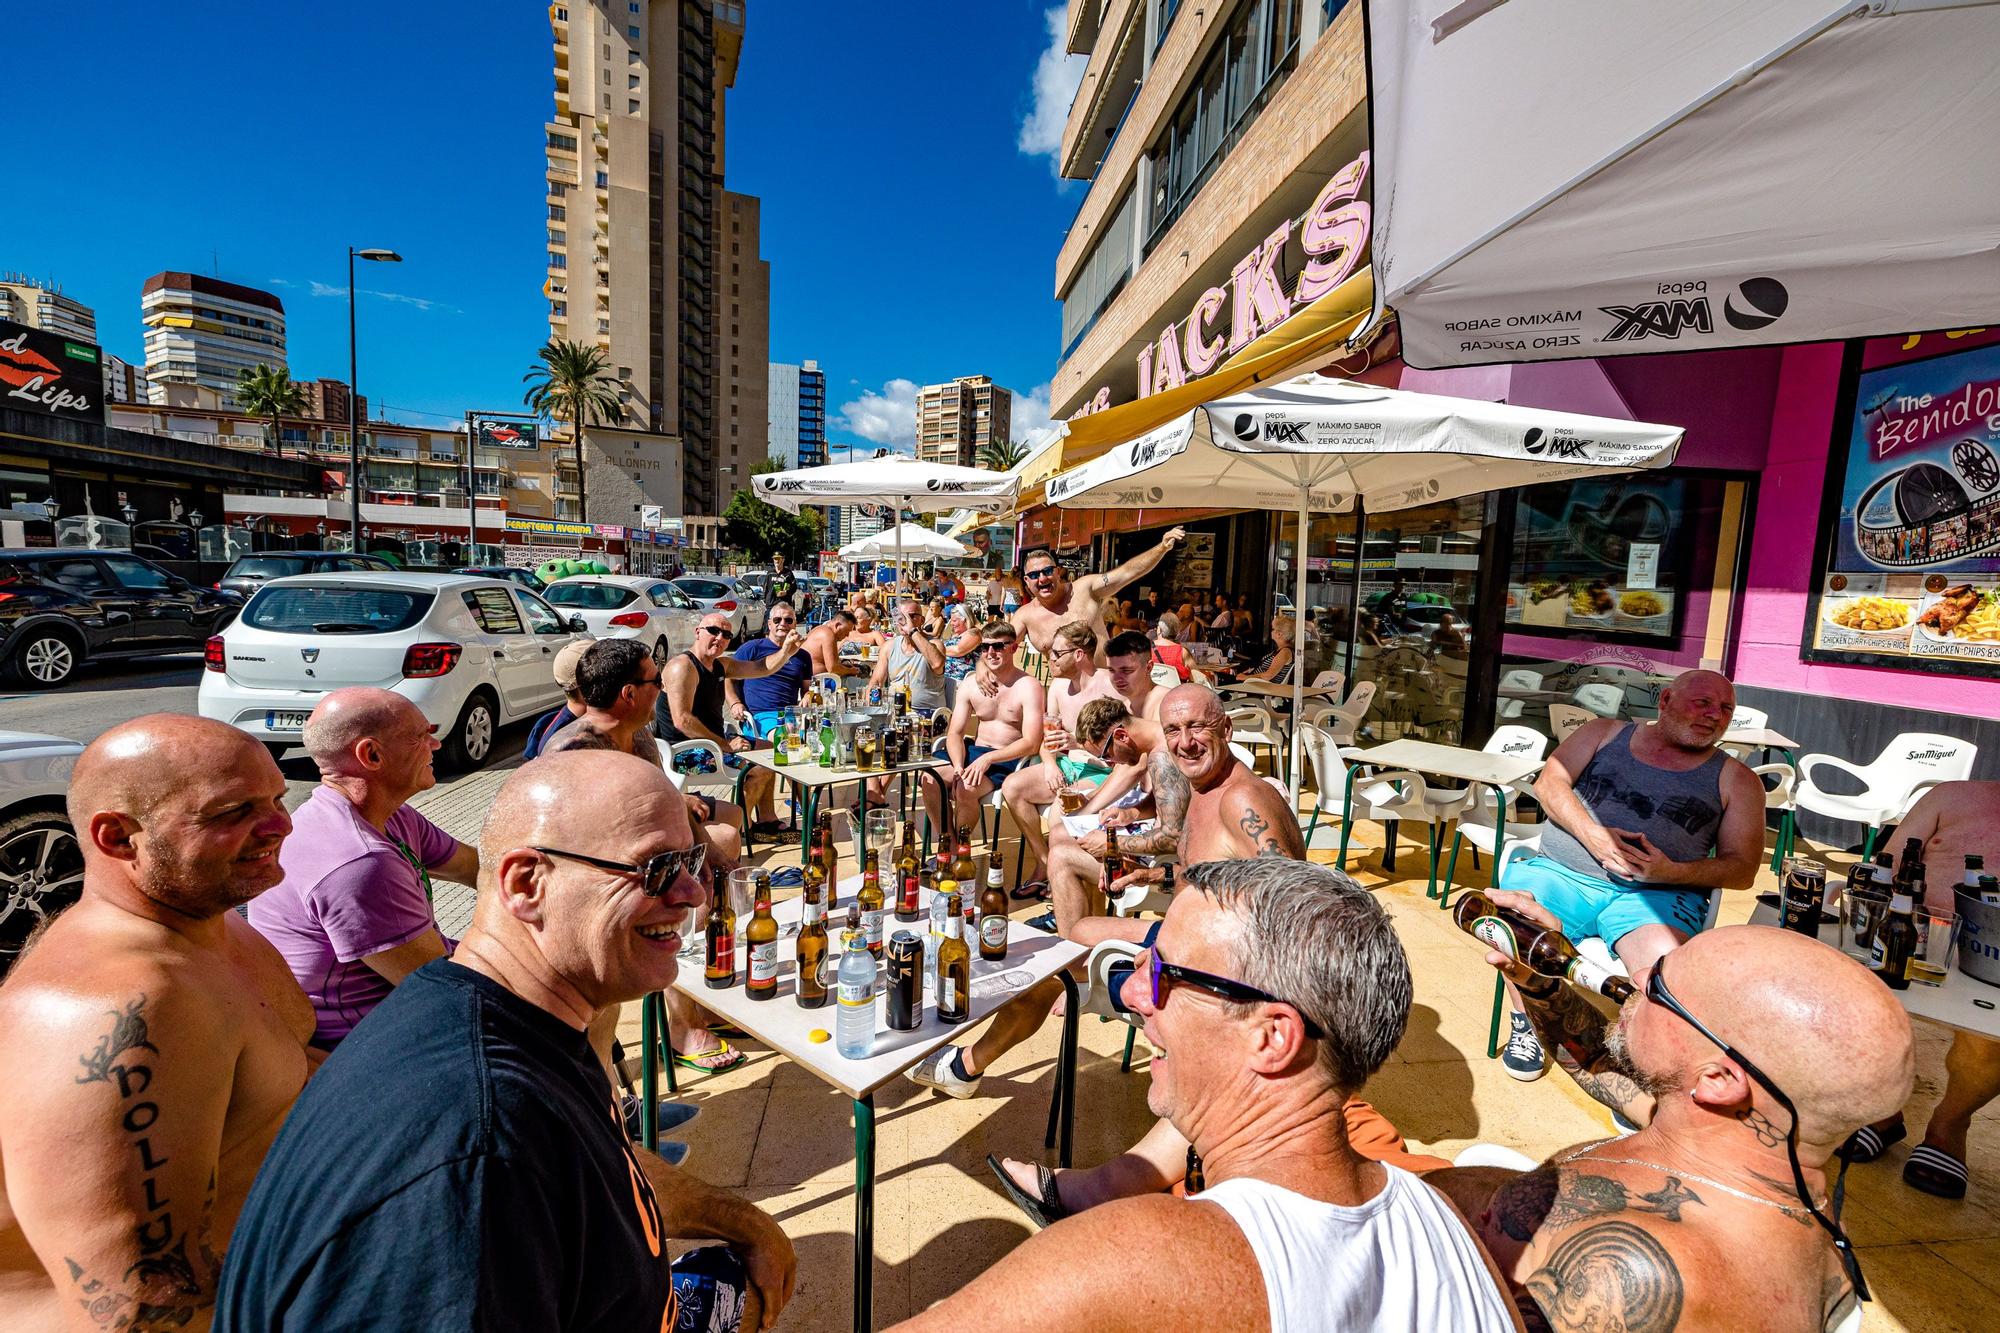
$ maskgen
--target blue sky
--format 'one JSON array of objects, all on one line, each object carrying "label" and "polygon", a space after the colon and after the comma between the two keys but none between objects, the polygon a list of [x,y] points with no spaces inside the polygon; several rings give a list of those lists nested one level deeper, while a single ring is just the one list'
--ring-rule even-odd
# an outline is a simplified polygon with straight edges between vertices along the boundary
[{"label": "blue sky", "polygon": [[[20,7],[10,20],[11,206],[0,217],[0,268],[52,279],[97,310],[102,343],[128,360],[143,355],[139,286],[153,271],[187,268],[274,291],[285,301],[293,375],[346,377],[345,246],[398,249],[404,264],[360,266],[361,388],[391,420],[438,421],[519,404],[520,378],[545,336],[542,124],[554,107],[546,7],[531,1],[357,6],[210,2],[170,6],[113,0],[108,5]],[[827,375],[833,441],[907,443],[914,384],[983,372],[1041,403],[1016,401],[1016,434],[1039,421],[1059,348],[1052,263],[1083,186],[1054,179],[1048,155],[1082,63],[1052,51],[1049,9],[1035,0],[847,5],[750,0],[743,66],[727,107],[728,186],[763,198],[763,255],[772,262],[772,359],[817,359]]]}]

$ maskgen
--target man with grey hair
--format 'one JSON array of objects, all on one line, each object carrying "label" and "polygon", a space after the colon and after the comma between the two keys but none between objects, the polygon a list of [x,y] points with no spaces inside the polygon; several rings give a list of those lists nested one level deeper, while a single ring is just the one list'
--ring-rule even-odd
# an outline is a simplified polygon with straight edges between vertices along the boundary
[{"label": "man with grey hair", "polygon": [[331,1051],[409,973],[449,951],[432,911],[430,878],[433,872],[460,883],[474,884],[479,864],[477,848],[461,844],[406,803],[435,784],[432,759],[439,746],[430,723],[412,702],[386,689],[354,687],[332,691],[317,703],[304,729],[303,744],[320,770],[321,783],[293,816],[293,831],[280,852],[284,880],[248,905],[249,922],[278,949],[315,1009],[314,1045]]},{"label": "man with grey hair", "polygon": [[1165,1333],[1227,1326],[1247,1329],[1510,1330],[1519,1327],[1493,1266],[1450,1201],[1412,1174],[1356,1153],[1345,1132],[1343,1107],[1401,1041],[1412,997],[1407,961],[1390,921],[1371,895],[1339,871],[1282,858],[1262,857],[1194,866],[1125,991],[1155,1050],[1148,1107],[1173,1123],[1197,1152],[1205,1185],[1184,1199],[1156,1193],[1110,1202],[1054,1223],[954,1295],[903,1326],[913,1330],[1144,1326]]}]

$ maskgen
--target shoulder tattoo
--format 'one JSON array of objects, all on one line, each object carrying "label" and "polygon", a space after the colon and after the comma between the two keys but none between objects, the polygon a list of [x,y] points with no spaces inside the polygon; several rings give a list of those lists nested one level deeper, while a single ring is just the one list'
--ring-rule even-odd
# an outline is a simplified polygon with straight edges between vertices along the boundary
[{"label": "shoulder tattoo", "polygon": [[1543,1266],[1528,1277],[1524,1286],[1555,1330],[1619,1329],[1627,1333],[1667,1333],[1677,1327],[1685,1297],[1683,1280],[1667,1249],[1643,1228],[1625,1221],[1605,1221],[1583,1228],[1562,1242]]}]

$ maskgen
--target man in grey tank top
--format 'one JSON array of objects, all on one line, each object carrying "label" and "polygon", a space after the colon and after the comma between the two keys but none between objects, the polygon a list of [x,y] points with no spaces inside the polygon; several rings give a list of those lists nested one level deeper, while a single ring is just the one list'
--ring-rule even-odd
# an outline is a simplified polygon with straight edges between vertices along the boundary
[{"label": "man in grey tank top", "polygon": [[[1711,890],[1749,888],[1764,855],[1764,788],[1751,770],[1717,748],[1735,710],[1734,686],[1720,673],[1698,669],[1676,677],[1660,694],[1658,720],[1642,723],[1600,718],[1583,725],[1558,748],[1536,781],[1534,793],[1546,813],[1538,854],[1511,861],[1503,887],[1531,894],[1558,917],[1571,941],[1599,936],[1634,975],[1704,927]],[[1511,1032],[1502,1063],[1512,1076],[1527,1082],[1544,1074],[1548,1060],[1515,995]]]}]

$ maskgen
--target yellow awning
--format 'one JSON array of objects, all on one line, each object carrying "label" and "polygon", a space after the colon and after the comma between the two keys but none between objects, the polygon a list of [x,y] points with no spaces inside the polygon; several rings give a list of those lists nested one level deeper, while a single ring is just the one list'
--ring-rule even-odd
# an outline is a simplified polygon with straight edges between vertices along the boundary
[{"label": "yellow awning", "polygon": [[[1373,302],[1372,268],[1364,267],[1347,281],[1242,349],[1214,372],[1176,388],[1068,421],[1061,449],[1060,470],[1072,469],[1202,404],[1266,382],[1287,378],[1339,356],[1348,338],[1369,316]],[[1042,483],[1058,469],[1052,468],[1029,486],[1025,480],[1015,506],[1017,514],[1045,501]]]}]

